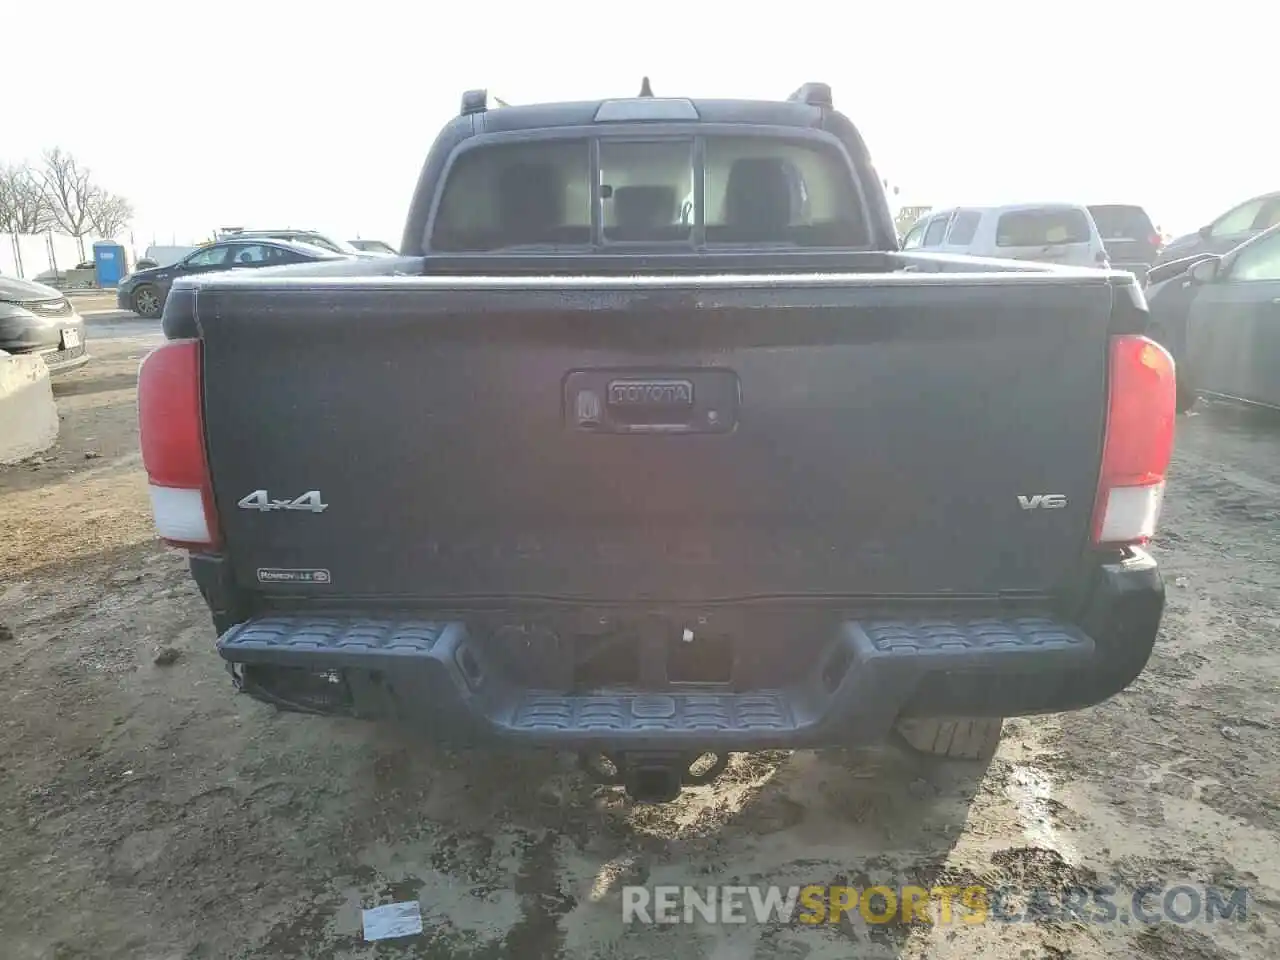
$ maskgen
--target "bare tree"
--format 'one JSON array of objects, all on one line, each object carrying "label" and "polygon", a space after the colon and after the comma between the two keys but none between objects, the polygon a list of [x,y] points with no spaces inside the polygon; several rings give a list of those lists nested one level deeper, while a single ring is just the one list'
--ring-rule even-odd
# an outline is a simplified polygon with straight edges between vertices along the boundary
[{"label": "bare tree", "polygon": [[41,181],[28,165],[0,165],[0,232],[35,234],[47,231],[53,224],[53,218],[45,197]]},{"label": "bare tree", "polygon": [[80,256],[84,260],[84,237],[91,229],[91,209],[98,189],[93,185],[89,169],[80,165],[71,154],[56,147],[44,153],[44,168],[41,175],[44,196],[55,224],[61,231],[77,239]]},{"label": "bare tree", "polygon": [[94,231],[103,239],[113,239],[132,221],[133,209],[131,204],[126,198],[100,189],[95,189],[88,203],[89,219]]}]

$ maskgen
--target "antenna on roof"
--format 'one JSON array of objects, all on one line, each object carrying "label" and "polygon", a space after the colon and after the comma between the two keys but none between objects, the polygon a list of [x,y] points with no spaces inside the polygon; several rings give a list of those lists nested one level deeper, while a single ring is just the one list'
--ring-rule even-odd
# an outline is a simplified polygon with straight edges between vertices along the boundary
[{"label": "antenna on roof", "polygon": [[829,84],[818,82],[810,82],[804,84],[788,97],[789,101],[805,103],[809,105],[831,109],[833,105],[832,92]]},{"label": "antenna on roof", "polygon": [[[486,113],[489,107],[490,93],[485,89],[467,90],[462,96],[460,114],[465,115]],[[508,107],[509,103],[496,95],[491,97],[495,105],[499,107]]]},{"label": "antenna on roof", "polygon": [[640,92],[638,96],[644,98],[653,98],[654,96],[650,84],[649,77],[646,76],[642,78],[642,84]]}]

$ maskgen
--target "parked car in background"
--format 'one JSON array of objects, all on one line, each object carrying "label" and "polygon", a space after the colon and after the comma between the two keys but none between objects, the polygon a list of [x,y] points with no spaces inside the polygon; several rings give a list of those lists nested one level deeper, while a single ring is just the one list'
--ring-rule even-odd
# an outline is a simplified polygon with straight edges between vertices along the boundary
[{"label": "parked car in background", "polygon": [[1185,258],[1200,253],[1225,254],[1262,232],[1280,223],[1280,190],[1252,198],[1232,208],[1195,232],[1181,236],[1169,242],[1161,252],[1156,262],[1161,263]]},{"label": "parked car in background", "polygon": [[1147,213],[1141,206],[1126,204],[1098,204],[1087,207],[1102,240],[1110,263],[1114,267],[1132,272],[1140,281],[1144,280],[1151,265],[1155,263],[1163,244],[1163,239]]},{"label": "parked car in background", "polygon": [[1106,249],[1088,210],[1082,205],[1041,204],[954,208],[933,212],[914,226],[903,239],[903,249],[916,249],[974,256],[1026,260],[1083,266],[1101,266],[1107,263]]},{"label": "parked car in background", "polygon": [[151,245],[146,248],[143,255],[135,265],[135,269],[158,266],[168,266],[181,260],[199,249],[199,245]]},{"label": "parked car in background", "polygon": [[348,242],[360,252],[390,255],[398,255],[398,251],[395,248],[383,241],[377,240],[355,239]]},{"label": "parked car in background", "polygon": [[1151,318],[1148,336],[1166,348],[1175,359],[1177,375],[1177,413],[1185,412],[1195,403],[1196,395],[1186,357],[1187,320],[1191,304],[1196,291],[1187,272],[1201,260],[1218,258],[1218,254],[1200,253],[1188,257],[1155,265],[1148,270],[1144,292]]},{"label": "parked car in background", "polygon": [[371,252],[362,250],[347,241],[337,240],[316,231],[285,229],[280,230],[252,229],[237,229],[233,231],[222,231],[218,239],[247,238],[270,238],[302,242],[331,252],[348,256],[383,256],[388,255],[380,251]]},{"label": "parked car in background", "polygon": [[894,216],[895,229],[900,241],[915,224],[933,210],[932,205],[903,205]]},{"label": "parked car in background", "polygon": [[68,298],[56,289],[42,284],[12,277],[0,276],[0,349],[11,354],[40,354],[51,373],[60,373],[83,365],[90,359],[86,351],[84,322]]},{"label": "parked car in background", "polygon": [[1184,272],[1148,288],[1148,300],[1153,322],[1174,347],[1170,351],[1180,360],[1177,369],[1182,394],[1180,406],[1187,407],[1198,392],[1280,408],[1280,224],[1262,233],[1223,256],[1208,254],[1192,259]]},{"label": "parked car in background", "polygon": [[159,318],[173,281],[181,277],[230,269],[255,268],[345,258],[342,254],[301,242],[264,237],[244,237],[237,235],[235,239],[219,241],[200,248],[175,264],[137,271],[122,278],[117,288],[117,302],[120,309],[130,310],[145,318]]}]

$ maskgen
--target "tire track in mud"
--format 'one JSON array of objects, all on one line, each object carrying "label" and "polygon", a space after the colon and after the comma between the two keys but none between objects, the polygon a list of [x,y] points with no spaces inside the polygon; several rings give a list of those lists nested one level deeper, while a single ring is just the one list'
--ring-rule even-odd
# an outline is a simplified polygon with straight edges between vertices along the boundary
[{"label": "tire track in mud", "polygon": [[577,905],[576,897],[561,891],[558,876],[556,851],[557,837],[551,830],[536,838],[530,838],[524,843],[522,868],[514,880],[514,890],[521,900],[521,916],[504,938],[505,955],[533,960],[554,960],[562,955],[565,936],[559,922]]}]

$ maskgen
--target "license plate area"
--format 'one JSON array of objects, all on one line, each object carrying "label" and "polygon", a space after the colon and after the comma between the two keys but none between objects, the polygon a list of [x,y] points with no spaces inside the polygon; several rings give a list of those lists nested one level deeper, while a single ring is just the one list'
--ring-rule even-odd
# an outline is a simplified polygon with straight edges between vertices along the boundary
[{"label": "license plate area", "polygon": [[61,335],[61,344],[60,349],[65,350],[75,349],[81,345],[81,339],[79,331],[73,328],[67,328],[62,330]]},{"label": "license plate area", "polygon": [[562,693],[589,694],[594,692],[627,690],[670,693],[691,688],[748,690],[783,687],[812,677],[824,661],[840,621],[829,609],[801,613],[789,606],[769,611],[753,605],[745,609],[694,610],[688,609],[621,610],[616,607],[578,610],[526,620],[496,612],[470,620],[467,625],[484,661],[516,685]]},{"label": "license plate area", "polygon": [[714,368],[710,369],[588,369],[571,371],[565,379],[563,405],[566,426],[573,431],[614,434],[699,434],[732,432],[736,427],[740,402],[738,377],[731,369]]}]

